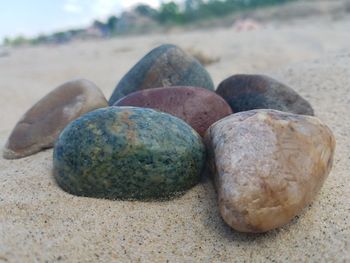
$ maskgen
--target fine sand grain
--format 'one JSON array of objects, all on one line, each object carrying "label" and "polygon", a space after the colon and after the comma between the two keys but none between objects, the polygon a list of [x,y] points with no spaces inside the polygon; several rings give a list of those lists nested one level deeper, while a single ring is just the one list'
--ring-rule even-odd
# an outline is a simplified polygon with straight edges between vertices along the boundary
[{"label": "fine sand grain", "polygon": [[7,57],[0,57],[0,146],[3,147],[7,137],[20,116],[35,102],[55,87],[71,78],[84,77],[96,83],[108,98],[122,75],[149,50],[162,43],[174,43],[186,49],[195,49],[214,57],[219,57],[220,61],[207,66],[216,86],[223,79],[235,73],[265,73],[293,87],[313,105],[317,116],[332,128],[337,140],[337,146],[333,170],[314,202],[289,224],[277,230],[258,235],[238,233],[230,229],[219,216],[215,192],[210,181],[206,180],[181,197],[167,202],[133,202],[102,200],[72,196],[62,191],[56,184],[52,176],[52,149],[20,160],[5,160],[0,157],[0,262],[237,262],[350,262],[350,193],[349,186],[350,164],[350,119],[349,115],[350,95],[350,19],[335,21],[313,18],[283,25],[267,24],[259,30],[239,33],[230,28],[163,35],[154,35],[81,43],[73,43],[65,46],[12,49]]}]

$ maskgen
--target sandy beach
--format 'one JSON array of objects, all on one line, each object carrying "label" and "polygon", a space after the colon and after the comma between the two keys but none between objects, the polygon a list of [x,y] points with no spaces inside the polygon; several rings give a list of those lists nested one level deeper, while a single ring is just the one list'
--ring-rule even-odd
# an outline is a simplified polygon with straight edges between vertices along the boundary
[{"label": "sandy beach", "polygon": [[337,19],[326,17],[311,17],[281,24],[274,22],[264,24],[258,30],[237,32],[234,28],[226,28],[141,36],[132,36],[107,40],[80,42],[59,46],[28,47],[9,50],[9,54],[0,58],[0,147],[2,148],[12,128],[26,110],[49,91],[69,79],[83,77],[95,82],[108,99],[119,79],[147,52],[162,43],[176,44],[186,50],[193,49],[213,57],[221,58],[219,62],[206,66],[216,86],[226,77],[239,73],[255,73],[266,74],[292,87],[313,105],[316,115],[332,129],[337,141],[336,155],[332,171],[314,202],[289,224],[279,229],[263,234],[243,234],[230,229],[222,220],[218,211],[215,192],[211,180],[205,180],[181,197],[166,202],[136,202],[116,201],[77,197],[66,193],[57,186],[52,175],[52,149],[18,160],[5,160],[0,156],[0,262],[350,262],[350,194],[349,185],[350,163],[350,118],[348,113],[350,102],[350,17]]}]

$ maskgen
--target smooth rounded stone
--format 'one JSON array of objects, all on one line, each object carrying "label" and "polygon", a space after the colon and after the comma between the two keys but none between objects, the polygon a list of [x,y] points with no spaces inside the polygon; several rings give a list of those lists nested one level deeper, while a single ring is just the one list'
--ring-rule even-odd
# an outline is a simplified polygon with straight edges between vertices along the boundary
[{"label": "smooth rounded stone", "polygon": [[168,88],[159,88],[144,90],[138,92],[132,93],[116,102],[113,106],[135,106],[156,109],[160,111],[168,113],[182,119],[186,122],[202,136],[209,127],[212,124],[218,120],[223,118],[228,115],[232,114],[232,110],[225,100],[213,92],[202,88],[192,87],[170,87]]},{"label": "smooth rounded stone", "polygon": [[67,126],[60,136],[54,148],[54,175],[59,185],[66,191],[75,195],[113,199],[136,200],[162,199],[169,198],[182,193],[196,184],[199,180],[205,157],[205,148],[200,137],[190,126],[180,119],[171,115],[150,109],[131,107],[110,107],[91,112],[81,117]]},{"label": "smooth rounded stone", "polygon": [[203,66],[194,58],[186,53],[177,46],[166,44],[155,48],[142,58],[120,81],[114,91],[109,101],[109,105],[113,105],[116,101],[129,94],[136,91],[160,87],[179,86],[191,86],[205,88],[209,90],[214,90],[213,82],[209,74]]},{"label": "smooth rounded stone", "polygon": [[51,147],[57,139],[60,133],[66,125],[83,114],[99,108],[108,106],[107,100],[95,84],[85,79],[77,79],[63,84],[52,91],[40,100],[25,113],[16,125],[9,137],[3,152],[4,158],[9,159],[21,158]]},{"label": "smooth rounded stone", "polygon": [[234,75],[226,79],[220,83],[216,91],[221,96],[228,102],[234,112],[248,111],[255,109],[271,109],[305,115],[314,115],[314,112],[310,103],[303,98],[295,91],[289,87],[267,76],[261,75],[250,75],[240,74],[238,75]]},{"label": "smooth rounded stone", "polygon": [[244,232],[264,232],[281,226],[287,223],[307,205],[311,202],[323,184],[331,169],[335,147],[335,139],[330,129],[315,117],[299,115],[272,110],[252,110],[231,115],[215,123],[208,129],[205,139],[208,148],[211,167],[215,176],[215,183],[218,194],[220,213],[226,223],[236,230]]}]

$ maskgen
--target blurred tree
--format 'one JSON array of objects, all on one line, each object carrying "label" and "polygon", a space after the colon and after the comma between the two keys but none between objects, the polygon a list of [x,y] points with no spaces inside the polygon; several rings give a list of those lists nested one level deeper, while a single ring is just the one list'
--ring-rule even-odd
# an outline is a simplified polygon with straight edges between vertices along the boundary
[{"label": "blurred tree", "polygon": [[106,25],[104,23],[98,20],[94,20],[93,25],[93,27],[100,28],[102,28]]},{"label": "blurred tree", "polygon": [[149,17],[153,19],[157,18],[158,12],[157,10],[153,8],[148,5],[144,4],[139,4],[141,5],[136,6],[135,11],[141,15],[144,16]]},{"label": "blurred tree", "polygon": [[29,43],[28,39],[26,39],[26,38],[22,36],[20,36],[13,38],[11,41],[11,45],[16,46],[21,46]]},{"label": "blurred tree", "polygon": [[107,23],[104,23],[98,20],[96,20],[94,21],[92,26],[98,30],[99,30],[99,31],[103,37],[105,37],[109,36],[110,33],[108,25],[108,21]]},{"label": "blurred tree", "polygon": [[185,18],[186,22],[188,22],[200,19],[201,14],[200,13],[199,11],[205,4],[203,0],[186,0],[185,3]]},{"label": "blurred tree", "polygon": [[157,17],[158,17],[159,22],[164,23],[173,23],[180,24],[184,22],[184,17],[182,13],[181,14],[179,6],[174,2],[172,1],[168,3],[162,3]]},{"label": "blurred tree", "polygon": [[190,13],[195,11],[198,10],[199,7],[204,4],[203,0],[186,0],[185,3],[185,12],[186,12]]},{"label": "blurred tree", "polygon": [[110,16],[107,21],[106,25],[108,29],[109,33],[113,34],[114,33],[116,32],[117,26],[119,20],[120,19],[115,16]]},{"label": "blurred tree", "polygon": [[31,40],[30,43],[34,45],[47,43],[49,39],[48,38],[46,35],[39,35],[39,36]]},{"label": "blurred tree", "polygon": [[54,42],[52,43],[60,44],[68,42],[70,39],[70,35],[69,33],[65,31],[60,31],[62,32],[57,32],[53,34],[50,38],[50,41]]},{"label": "blurred tree", "polygon": [[11,43],[11,42],[10,38],[6,37],[5,37],[3,41],[3,45],[10,45]]}]

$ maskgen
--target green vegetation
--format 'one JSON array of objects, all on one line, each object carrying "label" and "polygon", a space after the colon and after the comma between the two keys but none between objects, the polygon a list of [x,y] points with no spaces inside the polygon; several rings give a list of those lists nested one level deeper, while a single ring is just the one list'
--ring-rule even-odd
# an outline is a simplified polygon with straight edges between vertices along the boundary
[{"label": "green vegetation", "polygon": [[158,13],[153,17],[161,23],[184,24],[189,23],[200,20],[211,18],[220,17],[237,12],[239,12],[253,9],[294,1],[292,0],[223,0],[211,0],[207,1],[201,0],[186,0],[184,4],[184,9],[174,2],[164,3],[160,6]]},{"label": "green vegetation", "polygon": [[97,20],[93,22],[92,26],[86,29],[78,29],[61,32],[57,32],[50,35],[41,35],[33,39],[28,39],[22,36],[17,37],[12,39],[6,38],[3,43],[5,45],[18,46],[22,45],[48,43],[64,43],[76,39],[84,39],[94,37],[108,37],[127,33],[138,32],[133,29],[138,28],[140,33],[152,29],[152,26],[147,27],[147,22],[162,26],[170,26],[175,25],[180,26],[192,23],[197,21],[226,16],[230,14],[259,8],[293,1],[297,0],[206,0],[185,0],[183,4],[178,4],[173,1],[166,3],[162,3],[158,10],[144,4],[141,4],[135,7],[132,12],[137,17],[143,17],[149,20],[143,20],[138,22],[136,18],[131,18],[123,14],[119,17],[113,16],[109,17],[105,23]]},{"label": "green vegetation", "polygon": [[4,39],[3,44],[5,45],[18,46],[24,45],[30,43],[30,40],[22,36],[18,36],[12,39],[8,38],[6,38]]}]

